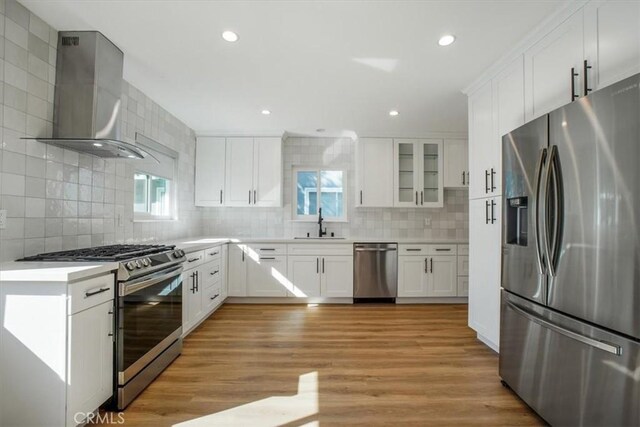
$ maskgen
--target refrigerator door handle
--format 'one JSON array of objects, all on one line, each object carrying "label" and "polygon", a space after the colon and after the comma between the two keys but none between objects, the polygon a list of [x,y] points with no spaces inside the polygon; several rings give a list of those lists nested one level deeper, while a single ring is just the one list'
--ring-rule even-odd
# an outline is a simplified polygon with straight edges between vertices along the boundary
[{"label": "refrigerator door handle", "polygon": [[543,256],[541,246],[539,221],[540,223],[540,183],[542,175],[542,171],[545,163],[547,152],[547,148],[541,148],[536,168],[535,185],[535,200],[534,223],[534,230],[535,246],[537,257],[536,256],[539,272],[542,275],[546,274],[543,262]]},{"label": "refrigerator door handle", "polygon": [[617,355],[621,355],[622,351],[620,346],[614,344],[588,337],[555,324],[532,313],[518,306],[511,301],[507,301],[508,307],[529,320],[555,332],[595,348]]},{"label": "refrigerator door handle", "polygon": [[[545,232],[544,241],[544,249],[547,261],[547,265],[550,277],[555,277],[556,275],[555,269],[553,264],[550,237],[550,232],[547,221],[548,215],[548,207],[547,198],[550,186],[553,166],[557,153],[557,146],[553,145],[550,149],[544,181],[544,211],[542,216],[543,222],[543,228]],[[558,208],[556,203],[554,208]],[[557,221],[557,215],[555,215],[556,219]]]},{"label": "refrigerator door handle", "polygon": [[553,243],[551,241],[551,251],[549,254],[549,263],[553,265],[554,273],[557,271],[558,263],[558,256],[560,248],[564,222],[564,198],[562,182],[562,177],[559,160],[559,154],[556,146],[552,146],[554,154],[550,159],[549,168],[553,175],[554,191],[554,210],[555,226]]}]

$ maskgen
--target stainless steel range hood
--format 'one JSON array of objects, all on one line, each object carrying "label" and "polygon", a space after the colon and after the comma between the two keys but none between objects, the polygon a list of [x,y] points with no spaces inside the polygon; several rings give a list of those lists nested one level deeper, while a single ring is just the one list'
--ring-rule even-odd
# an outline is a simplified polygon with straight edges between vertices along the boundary
[{"label": "stainless steel range hood", "polygon": [[29,138],[68,149],[103,157],[118,157],[142,159],[151,155],[135,145],[122,141],[120,133],[120,120],[123,62],[123,53],[101,33],[94,31],[60,31],[58,35],[55,94],[52,138]]}]

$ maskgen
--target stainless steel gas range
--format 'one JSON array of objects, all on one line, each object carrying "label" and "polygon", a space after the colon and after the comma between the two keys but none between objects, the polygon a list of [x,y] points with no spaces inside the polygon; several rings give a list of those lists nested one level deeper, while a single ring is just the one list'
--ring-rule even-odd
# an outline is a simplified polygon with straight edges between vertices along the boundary
[{"label": "stainless steel gas range", "polygon": [[173,246],[155,245],[111,245],[98,247],[41,254],[25,258],[19,261],[76,262],[117,262],[116,284],[117,296],[115,302],[115,369],[113,406],[120,410],[126,408],[182,351],[182,264],[185,259],[185,253]]}]

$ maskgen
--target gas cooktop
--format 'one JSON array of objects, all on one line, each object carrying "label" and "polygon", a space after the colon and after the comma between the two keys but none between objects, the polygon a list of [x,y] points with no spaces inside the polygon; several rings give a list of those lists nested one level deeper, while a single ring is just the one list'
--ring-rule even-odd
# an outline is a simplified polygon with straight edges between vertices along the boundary
[{"label": "gas cooktop", "polygon": [[86,261],[94,261],[117,262],[151,255],[174,250],[176,246],[158,245],[124,244],[93,247],[62,251],[45,253],[40,254],[23,258],[17,261],[73,261],[77,262]]}]

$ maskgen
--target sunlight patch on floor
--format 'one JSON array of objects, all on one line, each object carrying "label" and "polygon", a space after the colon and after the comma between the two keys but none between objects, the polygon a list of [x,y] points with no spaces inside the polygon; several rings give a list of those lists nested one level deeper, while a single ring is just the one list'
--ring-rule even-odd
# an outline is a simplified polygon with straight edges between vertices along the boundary
[{"label": "sunlight patch on floor", "polygon": [[[184,422],[174,425],[174,427],[208,427],[215,426],[248,425],[256,427],[273,427],[304,419],[317,414],[319,410],[318,393],[318,372],[311,372],[299,376],[297,395],[291,396],[274,396]],[[304,424],[306,426],[319,426],[315,420]]]}]

